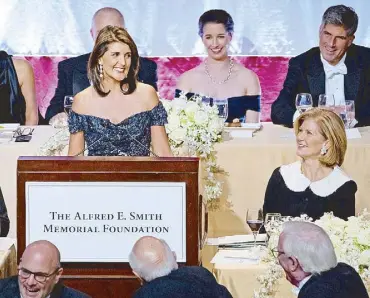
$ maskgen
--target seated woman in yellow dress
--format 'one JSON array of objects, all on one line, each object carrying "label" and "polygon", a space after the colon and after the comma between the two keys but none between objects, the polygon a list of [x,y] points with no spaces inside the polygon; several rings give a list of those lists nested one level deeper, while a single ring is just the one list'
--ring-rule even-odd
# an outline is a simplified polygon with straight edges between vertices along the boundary
[{"label": "seated woman in yellow dress", "polygon": [[226,11],[217,9],[205,12],[199,19],[199,33],[207,52],[207,58],[198,66],[186,72],[181,75],[178,82],[175,96],[179,96],[181,91],[185,92],[188,98],[196,94],[210,98],[210,101],[220,99],[227,99],[228,103],[228,117],[227,122],[232,122],[233,119],[238,118],[245,120],[245,122],[259,122],[260,114],[260,101],[261,89],[258,77],[254,72],[235,61],[228,54],[228,50],[232,37],[234,29],[234,23],[232,18]]},{"label": "seated woman in yellow dress", "polygon": [[297,155],[302,159],[289,165],[284,165],[274,170],[267,186],[263,208],[264,214],[271,213],[279,213],[284,216],[298,216],[305,214],[314,219],[318,219],[326,212],[332,212],[335,216],[345,219],[355,215],[355,194],[357,190],[357,185],[340,167],[343,163],[347,147],[347,140],[343,122],[337,114],[328,110],[317,108],[313,108],[300,115],[294,123],[296,137]]}]

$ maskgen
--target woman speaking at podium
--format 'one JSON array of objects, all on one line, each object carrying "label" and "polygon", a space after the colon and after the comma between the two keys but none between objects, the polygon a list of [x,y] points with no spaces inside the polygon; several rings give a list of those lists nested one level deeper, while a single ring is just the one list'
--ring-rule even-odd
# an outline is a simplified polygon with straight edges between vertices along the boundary
[{"label": "woman speaking at podium", "polygon": [[151,154],[157,156],[172,156],[164,126],[167,122],[167,114],[153,87],[137,81],[137,76],[139,65],[139,57],[136,45],[131,37],[125,29],[111,26],[107,26],[101,30],[96,40],[95,45],[88,62],[88,74],[91,86],[76,95],[69,116],[69,129],[71,133],[69,143],[69,155],[75,156],[84,155],[86,151],[91,156],[147,156]]}]

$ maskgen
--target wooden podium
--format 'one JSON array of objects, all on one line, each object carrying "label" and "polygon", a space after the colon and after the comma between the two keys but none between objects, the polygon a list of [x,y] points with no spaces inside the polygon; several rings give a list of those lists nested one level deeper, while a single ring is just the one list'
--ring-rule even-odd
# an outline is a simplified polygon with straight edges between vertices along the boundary
[{"label": "wooden podium", "polygon": [[[82,185],[93,183],[143,183],[165,183],[169,184],[182,183],[186,193],[184,214],[185,220],[184,228],[186,232],[184,245],[186,254],[186,261],[179,264],[194,265],[200,265],[200,251],[202,240],[202,203],[198,191],[198,176],[199,162],[198,158],[106,157],[20,157],[18,160],[17,177],[17,228],[18,262],[27,244],[27,236],[32,234],[30,224],[42,218],[42,208],[37,207],[36,209],[29,205],[39,199],[49,201],[58,197],[59,192],[52,192],[49,198],[39,198],[33,193],[34,201],[27,201],[31,195],[29,191],[30,185],[40,183],[51,184],[66,183]],[[63,251],[61,251],[62,257],[62,265],[64,269],[63,280],[65,284],[89,294],[93,297],[131,297],[132,293],[140,286],[138,281],[133,275],[127,262],[104,262],[91,260],[82,262],[80,261],[63,261]],[[91,247],[101,247],[105,244],[98,240]],[[71,247],[72,255],[76,242],[66,243]],[[84,241],[84,237],[76,237],[77,241]],[[50,237],[55,237],[60,234],[49,233]],[[104,236],[101,230],[96,239]],[[67,232],[59,237],[69,237]],[[124,234],[119,240],[125,242]],[[103,207],[106,198],[101,198]],[[35,216],[39,208],[40,216]],[[59,210],[52,210],[56,215]],[[45,225],[47,232],[50,226]],[[62,196],[57,202],[64,200]],[[119,238],[111,237],[112,241]],[[106,247],[107,251],[114,248]],[[86,250],[87,255],[92,251]],[[131,248],[122,247],[127,250]],[[32,224],[33,228],[37,224]]]}]

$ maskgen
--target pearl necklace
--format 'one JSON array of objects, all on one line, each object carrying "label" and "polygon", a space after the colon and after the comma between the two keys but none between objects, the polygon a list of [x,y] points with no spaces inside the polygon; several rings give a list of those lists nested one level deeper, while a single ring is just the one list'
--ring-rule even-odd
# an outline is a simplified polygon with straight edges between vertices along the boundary
[{"label": "pearl necklace", "polygon": [[205,72],[213,84],[217,84],[221,85],[226,83],[230,78],[234,64],[233,60],[230,57],[229,59],[229,68],[227,77],[222,81],[218,81],[218,82],[212,77],[209,71],[207,62],[208,60],[205,61]]}]

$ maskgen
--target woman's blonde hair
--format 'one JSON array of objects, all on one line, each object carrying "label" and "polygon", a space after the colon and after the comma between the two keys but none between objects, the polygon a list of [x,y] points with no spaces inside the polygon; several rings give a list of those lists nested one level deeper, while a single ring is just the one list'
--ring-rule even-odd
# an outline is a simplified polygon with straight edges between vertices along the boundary
[{"label": "woman's blonde hair", "polygon": [[[88,63],[88,76],[94,88],[100,96],[104,96],[108,95],[110,91],[104,93],[101,83],[100,75],[99,70],[99,60],[105,53],[108,49],[109,45],[115,42],[120,42],[128,45],[131,51],[131,64],[126,78],[120,82],[121,89],[124,94],[130,94],[135,91],[139,66],[139,58],[138,51],[136,45],[131,37],[127,31],[123,28],[109,25],[103,28],[99,33],[96,39],[95,44],[93,50],[90,55]],[[124,84],[128,84],[128,90],[123,91],[122,87]]]},{"label": "woman's blonde hair", "polygon": [[319,161],[326,166],[331,167],[336,165],[341,166],[344,160],[345,155],[347,148],[347,139],[344,124],[341,118],[334,112],[326,109],[316,108],[312,108],[299,116],[294,123],[294,128],[296,136],[298,135],[299,129],[303,123],[307,119],[312,119],[318,125],[321,135],[328,141],[327,152],[319,157]]}]

